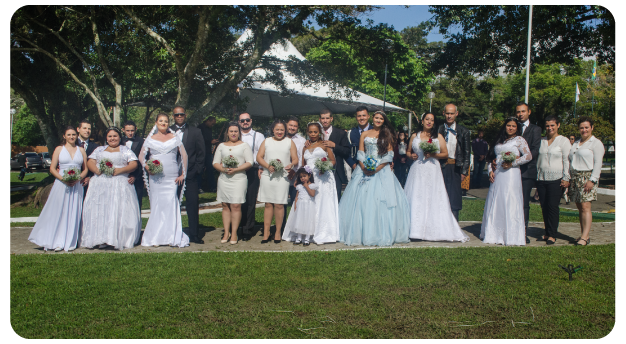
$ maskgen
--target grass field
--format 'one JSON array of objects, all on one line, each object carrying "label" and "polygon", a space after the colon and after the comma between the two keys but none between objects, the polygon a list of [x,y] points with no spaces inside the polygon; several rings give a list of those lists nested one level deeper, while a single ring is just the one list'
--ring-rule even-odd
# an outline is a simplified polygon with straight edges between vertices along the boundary
[{"label": "grass field", "polygon": [[[16,333],[26,338],[602,338],[613,329],[615,318],[615,245],[596,245],[587,247],[524,247],[385,249],[348,251],[283,253],[239,252],[124,254],[107,253],[60,255],[11,255],[11,324]],[[570,263],[583,266],[570,283],[567,274],[556,265]]]},{"label": "grass field", "polygon": [[22,182],[18,178],[20,172],[19,171],[17,172],[11,172],[10,175],[10,181],[11,185],[30,184],[38,183],[39,182],[49,175],[49,172],[42,172],[26,173],[24,178]]}]

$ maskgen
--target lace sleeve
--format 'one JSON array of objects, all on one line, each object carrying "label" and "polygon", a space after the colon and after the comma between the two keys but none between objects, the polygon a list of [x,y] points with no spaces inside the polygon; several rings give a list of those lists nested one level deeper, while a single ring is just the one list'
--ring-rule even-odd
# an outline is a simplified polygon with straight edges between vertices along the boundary
[{"label": "lace sleeve", "polygon": [[132,150],[125,146],[120,146],[121,151],[127,163],[138,160],[137,156],[136,156]]},{"label": "lace sleeve", "polygon": [[515,160],[512,164],[513,168],[527,163],[531,161],[532,159],[532,155],[526,140],[519,136],[516,139],[516,145],[521,155],[520,157]]},{"label": "lace sleeve", "polygon": [[182,145],[182,141],[180,141],[180,143],[178,146],[179,151],[181,156],[182,164],[182,174],[185,179],[186,179],[188,163],[188,156],[185,149],[183,143]]},{"label": "lace sleeve", "polygon": [[93,159],[97,161],[99,157],[101,152],[105,150],[108,146],[109,145],[104,145],[106,146],[100,146],[94,149],[94,151],[90,154],[88,158],[91,159]]},{"label": "lace sleeve", "polygon": [[143,169],[146,165],[146,158],[148,147],[148,146],[147,142],[145,142],[141,149],[139,157],[139,161]]},{"label": "lace sleeve", "polygon": [[309,188],[312,190],[318,190],[318,188],[319,188],[317,184],[313,183],[311,184],[309,184]]}]

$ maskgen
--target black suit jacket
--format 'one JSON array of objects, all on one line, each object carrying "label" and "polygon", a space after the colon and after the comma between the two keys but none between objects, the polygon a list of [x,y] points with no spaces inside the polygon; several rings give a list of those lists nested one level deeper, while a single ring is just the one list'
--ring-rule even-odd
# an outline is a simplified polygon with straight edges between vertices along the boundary
[{"label": "black suit jacket", "polygon": [[[202,172],[204,168],[205,152],[204,138],[200,130],[196,127],[190,126],[187,123],[183,136],[183,145],[188,156],[188,166],[186,179],[196,178],[197,175]],[[176,126],[174,125],[169,128],[174,134],[176,131]]]},{"label": "black suit jacket", "polygon": [[[99,148],[99,143],[98,145],[95,141],[89,140],[87,144],[87,148],[86,153],[87,158],[89,158],[89,157],[98,146]],[[87,175],[87,177],[91,177],[95,174],[93,172],[89,171]]]},{"label": "black suit jacket", "polygon": [[540,127],[531,123],[524,131],[522,136],[526,141],[529,147],[533,159],[529,162],[520,166],[521,177],[524,178],[537,179],[537,163],[539,151],[541,143],[541,133],[542,131]]},{"label": "black suit jacket", "polygon": [[347,133],[342,129],[337,128],[333,126],[333,128],[329,138],[329,141],[335,142],[335,147],[333,151],[336,160],[335,171],[336,176],[343,184],[348,182],[344,166],[344,159],[350,158],[350,145],[348,140]]},{"label": "black suit jacket", "polygon": [[[460,167],[462,174],[467,173],[470,165],[471,145],[470,134],[468,129],[456,122],[457,141],[455,155],[455,166]],[[443,124],[438,127],[438,131],[445,139],[446,133],[445,124]],[[442,159],[440,162],[443,168],[446,164],[446,159]]]},{"label": "black suit jacket", "polygon": [[[132,144],[131,146],[131,150],[137,156],[138,160],[139,158],[144,141],[144,139],[140,137],[136,136],[135,135],[135,140]],[[138,179],[139,180],[143,183],[143,169],[140,163],[138,161],[138,166],[134,171],[130,173],[130,175],[135,177],[135,181],[136,183]],[[126,145],[128,138],[124,137],[122,140],[122,145]]]},{"label": "black suit jacket", "polygon": [[[361,134],[358,126],[351,129],[349,136],[350,140],[349,139],[350,149],[350,156],[346,158],[346,161],[350,167],[358,163],[356,156],[359,149],[360,138]],[[372,129],[372,125],[368,123],[368,127],[364,131]]]}]

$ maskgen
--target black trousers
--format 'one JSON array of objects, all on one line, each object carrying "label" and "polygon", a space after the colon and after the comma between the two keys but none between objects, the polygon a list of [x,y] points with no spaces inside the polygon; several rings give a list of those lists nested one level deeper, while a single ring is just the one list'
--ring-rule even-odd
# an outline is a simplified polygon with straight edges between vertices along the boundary
[{"label": "black trousers", "polygon": [[449,198],[451,210],[457,212],[462,209],[461,169],[462,168],[450,164],[446,164],[442,169],[443,178],[447,193]]},{"label": "black trousers", "polygon": [[342,183],[335,170],[334,174],[336,186],[337,191],[338,201],[339,202],[341,198],[342,187]]},{"label": "black trousers", "polygon": [[[289,198],[287,206],[292,206],[294,201],[297,194],[297,190],[296,189],[293,185],[293,181],[290,181],[289,192],[288,190],[289,196]],[[284,233],[286,222],[288,215],[287,211],[287,207],[285,207],[285,212],[283,217],[282,230]]]},{"label": "black trousers", "polygon": [[530,207],[529,203],[530,201],[532,188],[535,186],[536,180],[532,178],[522,178],[523,199],[524,205],[524,212],[525,226],[526,230],[528,229],[529,215],[529,211]]},{"label": "black trousers", "polygon": [[199,200],[198,185],[197,176],[193,176],[186,179],[185,195],[186,201],[186,210],[188,218],[188,230],[187,234],[192,241],[198,238],[199,214]]},{"label": "black trousers", "polygon": [[486,159],[482,160],[484,161],[479,161],[479,160],[475,158],[474,160],[474,164],[473,179],[474,188],[480,188],[481,186],[482,181],[482,177],[486,163]]},{"label": "black trousers", "polygon": [[144,189],[144,181],[142,176],[135,178],[134,186],[137,197],[140,210],[141,210],[143,193]]},{"label": "black trousers", "polygon": [[256,235],[255,224],[255,214],[258,192],[260,184],[260,180],[258,176],[258,168],[254,166],[246,171],[248,182],[246,194],[246,202],[242,206],[242,214],[241,225],[242,229],[241,233],[238,233],[238,236],[245,236],[250,237]]},{"label": "black trousers", "polygon": [[215,174],[215,169],[213,165],[213,154],[205,154],[205,168],[203,172],[198,175],[198,188],[201,189],[203,182],[203,178],[206,178],[209,186],[207,191],[212,190],[216,190],[217,186],[217,182]]},{"label": "black trousers", "polygon": [[562,194],[562,190],[560,186],[561,179],[553,181],[541,181],[539,179],[536,183],[537,192],[539,193],[539,199],[542,210],[543,217],[545,228],[545,235],[554,238],[558,232],[559,220],[559,205]]}]

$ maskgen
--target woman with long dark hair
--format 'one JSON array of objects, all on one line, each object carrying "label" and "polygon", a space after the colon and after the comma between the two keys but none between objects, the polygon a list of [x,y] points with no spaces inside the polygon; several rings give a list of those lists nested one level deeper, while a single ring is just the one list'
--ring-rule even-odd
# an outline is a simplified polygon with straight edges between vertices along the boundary
[{"label": "woman with long dark hair", "polygon": [[515,117],[510,117],[505,120],[496,139],[493,143],[487,156],[487,162],[495,159],[497,168],[493,170],[490,163],[488,167],[489,177],[491,183],[485,204],[480,237],[486,243],[491,243],[507,245],[526,245],[525,224],[520,165],[526,164],[532,160],[532,156],[526,140],[521,135],[521,125]]},{"label": "woman with long dark hair", "polygon": [[408,134],[401,130],[398,134],[397,142],[394,146],[394,167],[393,169],[396,176],[402,187],[404,187],[406,182],[407,172],[408,169],[412,160],[409,159],[407,155],[409,139]]},{"label": "woman with long dark hair", "polygon": [[[407,153],[411,158],[416,160],[411,166],[405,187],[405,191],[410,208],[411,222],[410,238],[432,241],[458,241],[465,242],[470,239],[460,228],[451,210],[450,203],[446,190],[440,164],[438,159],[444,159],[448,157],[448,152],[444,137],[438,133],[434,114],[429,112],[422,115],[422,131],[412,135]],[[438,147],[436,152],[424,151],[421,146],[422,141]]]},{"label": "woman with long dark hair", "polygon": [[340,241],[348,245],[389,246],[395,243],[401,243],[408,242],[409,231],[410,227],[409,206],[403,189],[388,165],[393,159],[394,131],[389,120],[384,112],[378,111],[373,114],[373,129],[364,132],[361,136],[357,155],[358,165],[353,172],[352,178],[346,188],[339,204]]},{"label": "woman with long dark hair", "polygon": [[[65,130],[61,144],[53,152],[49,171],[56,179],[43,209],[28,239],[39,246],[43,247],[44,251],[50,250],[61,251],[59,250],[71,251],[77,247],[83,201],[83,187],[80,180],[86,177],[88,170],[86,165],[87,157],[84,149],[76,145],[78,134],[74,127],[68,126]],[[74,175],[77,179],[64,181],[64,177]],[[57,172],[57,163],[60,167]]]},{"label": "woman with long dark hair", "polygon": [[[121,131],[115,127],[110,127],[105,132],[107,145],[96,148],[89,157],[87,166],[94,174],[90,181],[83,208],[81,240],[80,246],[91,248],[97,246],[104,248],[108,245],[120,250],[133,247],[139,240],[141,232],[141,224],[140,209],[134,187],[128,183],[129,173],[135,170],[138,166],[137,157],[129,148],[121,144]],[[104,173],[108,170],[111,174]]]}]

